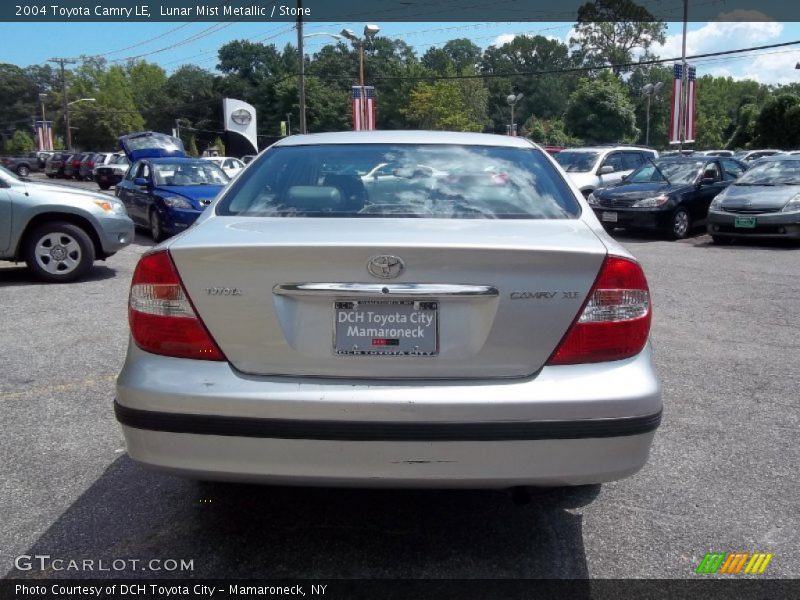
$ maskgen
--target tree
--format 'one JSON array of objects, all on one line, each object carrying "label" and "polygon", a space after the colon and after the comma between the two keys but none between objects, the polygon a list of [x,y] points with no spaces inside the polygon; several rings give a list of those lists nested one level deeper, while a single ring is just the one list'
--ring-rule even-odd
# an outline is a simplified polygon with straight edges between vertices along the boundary
[{"label": "tree", "polygon": [[123,135],[144,129],[144,120],[137,109],[133,87],[124,67],[116,65],[106,69],[105,62],[92,59],[86,61],[77,69],[70,91],[70,98],[94,97],[96,101],[92,103],[79,103],[70,107],[70,118],[72,126],[76,128],[73,138],[76,146],[94,149],[108,149],[118,147],[118,138]]},{"label": "tree", "polygon": [[481,131],[482,125],[471,118],[462,94],[461,88],[454,81],[438,81],[432,84],[420,83],[412,90],[409,105],[404,112],[411,124],[422,129],[460,131]]},{"label": "tree", "polygon": [[[596,0],[582,5],[578,10],[578,18],[575,27],[575,35],[570,38],[570,44],[579,46],[577,54],[586,66],[616,65],[633,62],[634,50],[640,50],[640,60],[651,58],[650,49],[654,43],[664,44],[666,24],[656,19],[649,11],[629,0]],[[615,66],[614,71],[617,76],[630,69]]]},{"label": "tree", "polygon": [[[322,81],[316,77],[312,76],[306,78],[306,107],[307,128],[309,132],[340,131],[352,128],[350,98],[348,92],[335,85]],[[281,82],[276,87],[276,95],[279,114],[284,116],[286,113],[299,114],[298,96],[298,81],[292,77]],[[266,133],[276,137],[279,133],[279,124],[276,124],[274,129]]]},{"label": "tree", "polygon": [[190,135],[188,144],[186,147],[186,153],[193,157],[198,157],[200,153],[199,153],[198,149],[195,135]]},{"label": "tree", "polygon": [[572,146],[581,145],[583,141],[578,138],[571,136],[566,132],[563,120],[557,118],[551,120],[539,119],[532,115],[529,119],[525,121],[523,128],[523,132],[525,136],[539,144],[565,147]]},{"label": "tree", "polygon": [[36,146],[31,136],[27,132],[17,129],[6,144],[6,153],[13,155],[22,155],[35,150]]},{"label": "tree", "polygon": [[[574,67],[575,63],[566,45],[558,41],[539,36],[519,36],[500,47],[489,47],[484,53],[481,63],[481,72],[495,76],[509,73],[509,77],[494,77],[488,80],[488,115],[493,124],[490,130],[504,132],[510,117],[510,110],[506,98],[511,92],[523,94],[523,98],[515,107],[515,120],[522,123],[532,114],[539,118],[548,119],[561,117],[568,98],[576,83],[576,75],[569,73],[556,73],[552,72]],[[542,72],[536,75],[511,75],[520,72]]]},{"label": "tree", "polygon": [[740,149],[749,148],[754,136],[755,124],[759,111],[758,107],[755,103],[744,100],[744,103],[738,108],[735,129],[726,145],[726,148],[733,149]]},{"label": "tree", "polygon": [[14,129],[24,124],[30,124],[32,115],[39,114],[37,108],[39,91],[34,84],[19,67],[9,64],[0,64],[0,127]]},{"label": "tree", "polygon": [[225,145],[222,139],[218,136],[213,141],[212,145],[217,151],[220,156],[226,156],[226,150]]},{"label": "tree", "polygon": [[634,108],[627,95],[623,84],[610,73],[606,72],[596,79],[587,78],[580,83],[568,102],[564,120],[568,132],[585,140],[589,143],[598,143],[621,142],[635,139],[639,132],[636,123]]},{"label": "tree", "polygon": [[796,119],[800,113],[800,97],[793,94],[779,94],[768,99],[758,114],[755,120],[755,129],[754,144],[758,146],[781,149],[794,149],[800,146],[800,125]]},{"label": "tree", "polygon": [[168,131],[172,128],[174,120],[164,109],[168,104],[166,90],[167,76],[164,70],[157,65],[140,60],[129,62],[124,69],[130,84],[135,107],[145,118],[147,128],[159,131]]}]

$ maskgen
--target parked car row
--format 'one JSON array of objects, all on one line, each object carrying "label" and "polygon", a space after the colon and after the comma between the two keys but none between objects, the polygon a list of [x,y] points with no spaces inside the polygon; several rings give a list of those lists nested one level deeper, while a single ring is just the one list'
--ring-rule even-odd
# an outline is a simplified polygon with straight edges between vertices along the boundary
[{"label": "parked car row", "polygon": [[95,176],[95,171],[98,167],[116,162],[123,155],[117,152],[90,152],[78,153],[60,152],[52,155],[45,164],[45,174],[50,178],[60,178],[81,180],[93,180]]}]

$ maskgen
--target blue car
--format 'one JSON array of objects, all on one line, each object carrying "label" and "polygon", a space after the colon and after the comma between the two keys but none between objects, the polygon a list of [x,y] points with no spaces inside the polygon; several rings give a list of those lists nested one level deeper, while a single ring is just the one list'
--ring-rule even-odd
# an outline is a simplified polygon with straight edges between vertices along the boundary
[{"label": "blue car", "polygon": [[147,227],[156,242],[187,229],[231,179],[217,165],[209,161],[188,157],[180,140],[174,137],[154,132],[142,132],[120,137],[120,144],[132,165],[125,176],[116,187],[116,194],[125,206],[129,216],[137,226]]}]

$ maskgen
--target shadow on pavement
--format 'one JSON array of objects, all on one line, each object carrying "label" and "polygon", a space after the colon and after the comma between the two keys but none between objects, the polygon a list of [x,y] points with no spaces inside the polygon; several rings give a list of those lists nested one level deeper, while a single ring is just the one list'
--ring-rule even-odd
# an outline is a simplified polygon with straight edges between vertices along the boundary
[{"label": "shadow on pavement", "polygon": [[60,283],[55,284],[44,282],[36,278],[28,268],[22,262],[17,266],[12,266],[0,268],[0,287],[31,285],[62,285],[79,284],[83,282],[99,281],[113,278],[117,276],[117,270],[106,266],[102,263],[95,263],[94,267],[83,277],[74,282]]},{"label": "shadow on pavement", "polygon": [[134,570],[99,572],[12,570],[6,576],[18,578],[174,577],[223,578],[588,578],[582,531],[582,517],[569,511],[592,502],[600,492],[600,485],[557,489],[536,495],[530,505],[516,506],[505,491],[374,490],[276,487],[188,481],[145,471],[124,454],[44,533],[26,554],[45,554],[66,559],[103,559],[108,564],[119,558],[193,560],[193,571],[171,573]]}]

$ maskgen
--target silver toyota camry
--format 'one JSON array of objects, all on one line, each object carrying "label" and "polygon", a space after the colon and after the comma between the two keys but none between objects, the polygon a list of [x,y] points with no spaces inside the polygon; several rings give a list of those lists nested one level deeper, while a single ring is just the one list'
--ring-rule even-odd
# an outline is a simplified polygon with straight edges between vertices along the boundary
[{"label": "silver toyota camry", "polygon": [[652,308],[646,279],[638,262],[606,234],[576,187],[544,151],[522,138],[466,133],[384,131],[289,136],[258,156],[217,198],[190,229],[142,256],[133,277],[129,302],[131,337],[126,362],[118,380],[115,408],[131,457],[148,466],[189,477],[309,485],[452,487],[500,487],[597,483],[630,476],[645,464],[663,406],[648,342]]}]

